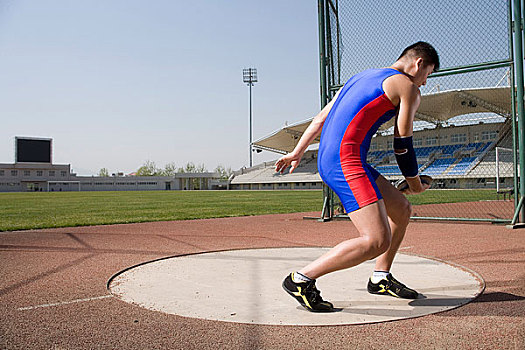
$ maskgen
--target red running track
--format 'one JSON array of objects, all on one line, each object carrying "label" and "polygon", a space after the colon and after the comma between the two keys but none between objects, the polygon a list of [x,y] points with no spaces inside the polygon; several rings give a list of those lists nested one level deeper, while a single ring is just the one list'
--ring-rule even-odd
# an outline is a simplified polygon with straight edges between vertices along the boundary
[{"label": "red running track", "polygon": [[402,249],[407,252],[438,258],[465,266],[481,274],[486,283],[486,291],[473,302],[454,310],[418,318],[368,325],[308,327],[250,325],[186,318],[147,310],[121,301],[108,295],[105,284],[113,274],[132,265],[166,256],[228,249],[309,246],[332,246],[343,240],[358,235],[353,225],[345,220],[323,223],[301,219],[305,215],[318,215],[318,213],[305,213],[234,218],[87,227],[0,233],[1,278],[0,283],[0,349],[250,349],[415,349],[525,349],[525,230],[511,230],[499,225],[428,222],[414,222],[410,224]]}]

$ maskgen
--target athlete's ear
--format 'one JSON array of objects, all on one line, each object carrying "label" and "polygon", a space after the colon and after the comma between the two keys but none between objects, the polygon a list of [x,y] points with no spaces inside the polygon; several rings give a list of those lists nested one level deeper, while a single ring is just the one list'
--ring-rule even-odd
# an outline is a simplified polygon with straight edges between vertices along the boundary
[{"label": "athlete's ear", "polygon": [[423,67],[424,65],[423,64],[424,62],[422,58],[420,57],[418,57],[415,61],[414,63],[417,70],[420,71]]}]

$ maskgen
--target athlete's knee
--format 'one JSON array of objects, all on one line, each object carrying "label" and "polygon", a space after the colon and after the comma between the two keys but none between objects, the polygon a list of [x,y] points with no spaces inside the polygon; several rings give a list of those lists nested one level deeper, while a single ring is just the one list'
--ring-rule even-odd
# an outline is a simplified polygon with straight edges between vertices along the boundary
[{"label": "athlete's knee", "polygon": [[365,251],[366,249],[366,255],[371,259],[376,257],[382,254],[388,250],[390,246],[391,242],[391,236],[390,232],[385,232],[379,235],[375,235],[371,237],[367,237]]},{"label": "athlete's knee", "polygon": [[403,202],[401,203],[400,204],[399,208],[401,213],[402,219],[406,220],[408,222],[411,216],[412,212],[412,206],[410,202],[405,198]]},{"label": "athlete's knee", "polygon": [[393,205],[393,208],[388,208],[389,215],[394,222],[399,225],[408,225],[408,223],[412,214],[412,206],[410,202],[406,198],[402,198],[401,200],[395,202],[395,205]]}]

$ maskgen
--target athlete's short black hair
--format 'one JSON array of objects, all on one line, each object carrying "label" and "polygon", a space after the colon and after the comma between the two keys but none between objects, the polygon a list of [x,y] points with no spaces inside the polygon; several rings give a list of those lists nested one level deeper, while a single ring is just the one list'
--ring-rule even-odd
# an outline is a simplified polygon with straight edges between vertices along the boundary
[{"label": "athlete's short black hair", "polygon": [[439,62],[439,56],[437,52],[433,46],[427,42],[419,41],[405,48],[399,57],[398,60],[405,56],[417,57],[421,57],[425,65],[434,64],[434,73],[438,70],[440,65]]}]

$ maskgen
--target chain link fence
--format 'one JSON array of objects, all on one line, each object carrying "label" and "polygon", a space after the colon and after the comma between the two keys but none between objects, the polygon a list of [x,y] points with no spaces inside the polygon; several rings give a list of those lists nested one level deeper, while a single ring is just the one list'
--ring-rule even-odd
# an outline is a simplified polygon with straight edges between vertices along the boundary
[{"label": "chain link fence", "polygon": [[[365,69],[390,66],[407,46],[417,41],[428,41],[438,50],[441,63],[440,72],[430,75],[426,86],[421,87],[422,101],[414,126],[414,143],[421,173],[431,175],[434,179],[432,189],[421,195],[408,197],[414,205],[415,217],[452,219],[456,218],[510,222],[517,202],[513,192],[517,185],[515,127],[512,119],[514,82],[510,1],[476,0],[454,1],[450,0],[434,1],[424,0],[378,1],[373,4],[365,0],[319,0],[322,71],[321,84],[323,105],[353,75]],[[389,180],[395,181],[401,178],[392,149],[393,127],[381,130],[372,141],[368,161]],[[336,196],[329,211],[340,207]]]}]

